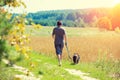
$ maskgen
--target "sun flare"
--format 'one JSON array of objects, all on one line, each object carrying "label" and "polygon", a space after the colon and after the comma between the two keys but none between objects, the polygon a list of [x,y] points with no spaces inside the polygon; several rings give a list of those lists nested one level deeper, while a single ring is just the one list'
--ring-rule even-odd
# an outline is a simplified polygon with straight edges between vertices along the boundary
[{"label": "sun flare", "polygon": [[115,5],[119,3],[120,3],[120,0],[114,0],[113,4]]}]

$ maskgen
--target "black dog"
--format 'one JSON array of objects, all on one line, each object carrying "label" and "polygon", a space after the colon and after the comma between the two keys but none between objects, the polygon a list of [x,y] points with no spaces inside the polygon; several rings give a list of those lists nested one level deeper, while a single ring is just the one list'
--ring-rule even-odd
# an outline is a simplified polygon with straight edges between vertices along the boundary
[{"label": "black dog", "polygon": [[80,57],[78,53],[74,53],[73,58],[73,62],[74,64],[78,64],[80,59]]}]

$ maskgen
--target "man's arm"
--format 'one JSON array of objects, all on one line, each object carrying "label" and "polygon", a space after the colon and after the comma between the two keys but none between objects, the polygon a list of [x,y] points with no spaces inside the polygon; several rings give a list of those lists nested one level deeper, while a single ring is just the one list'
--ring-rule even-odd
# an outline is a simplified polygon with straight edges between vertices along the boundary
[{"label": "man's arm", "polygon": [[67,37],[65,33],[64,37],[65,45],[67,45]]},{"label": "man's arm", "polygon": [[53,40],[55,37],[55,35],[53,33],[52,36]]},{"label": "man's arm", "polygon": [[55,37],[55,30],[53,29],[52,36],[53,40]]}]

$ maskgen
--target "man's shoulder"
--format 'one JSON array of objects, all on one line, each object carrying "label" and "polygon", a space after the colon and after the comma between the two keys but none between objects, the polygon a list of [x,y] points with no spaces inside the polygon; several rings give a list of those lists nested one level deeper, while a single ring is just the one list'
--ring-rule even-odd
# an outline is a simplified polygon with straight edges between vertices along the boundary
[{"label": "man's shoulder", "polygon": [[54,30],[60,30],[64,31],[66,30],[62,27],[55,27]]},{"label": "man's shoulder", "polygon": [[63,30],[65,30],[65,28],[63,27],[60,28]]},{"label": "man's shoulder", "polygon": [[63,27],[61,27],[61,30],[65,31],[65,28]]},{"label": "man's shoulder", "polygon": [[53,30],[54,32],[56,29],[56,27],[54,27]]},{"label": "man's shoulder", "polygon": [[57,29],[57,27],[52,28],[55,29]]}]

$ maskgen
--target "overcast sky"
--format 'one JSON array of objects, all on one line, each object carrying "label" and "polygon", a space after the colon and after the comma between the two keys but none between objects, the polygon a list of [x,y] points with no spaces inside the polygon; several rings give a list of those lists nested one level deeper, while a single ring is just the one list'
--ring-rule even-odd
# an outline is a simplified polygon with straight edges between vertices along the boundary
[{"label": "overcast sky", "polygon": [[80,9],[89,8],[104,7],[112,7],[113,6],[120,1],[120,0],[23,0],[27,6],[27,8],[26,9],[22,8],[17,8],[13,10],[16,12],[34,12],[44,10],[51,10],[66,9]]}]

